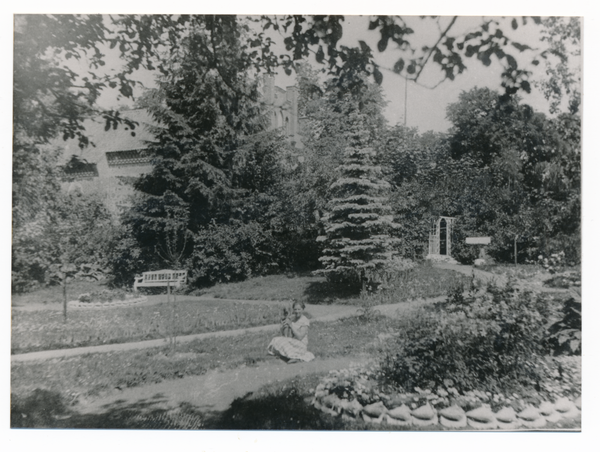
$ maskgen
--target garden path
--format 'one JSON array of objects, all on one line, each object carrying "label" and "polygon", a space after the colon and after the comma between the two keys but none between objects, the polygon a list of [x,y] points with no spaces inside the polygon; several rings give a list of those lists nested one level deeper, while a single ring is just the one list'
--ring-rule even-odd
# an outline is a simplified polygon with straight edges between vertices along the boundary
[{"label": "garden path", "polygon": [[296,377],[325,372],[337,369],[350,367],[354,364],[360,365],[368,362],[370,357],[366,355],[357,356],[319,359],[307,363],[303,362],[289,365],[274,357],[251,366],[240,367],[232,370],[214,369],[201,376],[190,376],[175,380],[167,380],[160,383],[125,389],[117,393],[94,400],[80,400],[77,406],[77,412],[82,415],[103,413],[133,409],[140,414],[153,411],[175,409],[184,404],[190,404],[196,409],[207,414],[221,412],[229,408],[234,400],[248,395],[266,385],[283,381]]},{"label": "garden path", "polygon": [[[158,339],[144,341],[63,349],[51,350],[11,355],[11,362],[20,362],[41,360],[81,355],[93,353],[102,353],[123,351],[164,346],[168,343],[166,339]],[[355,306],[341,305],[316,305],[306,304],[306,311],[311,320],[329,322],[356,315],[360,308]],[[182,343],[216,337],[229,337],[258,332],[271,331],[277,331],[281,325],[275,324],[235,330],[230,330],[204,333],[185,336],[178,336],[176,339],[178,343]],[[432,303],[443,300],[445,296],[428,299],[396,304],[375,306],[374,308],[383,314],[391,317],[400,315],[408,310],[413,309],[425,303]],[[276,304],[283,302],[273,301],[241,300],[231,300],[242,303],[272,303]]]}]

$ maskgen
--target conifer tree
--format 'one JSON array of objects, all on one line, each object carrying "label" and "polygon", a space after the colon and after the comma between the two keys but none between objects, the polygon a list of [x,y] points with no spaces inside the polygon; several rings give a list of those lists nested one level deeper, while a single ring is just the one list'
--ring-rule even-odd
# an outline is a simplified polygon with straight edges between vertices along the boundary
[{"label": "conifer tree", "polygon": [[390,186],[382,177],[381,167],[374,164],[375,150],[369,146],[373,141],[365,125],[365,118],[358,113],[353,113],[350,119],[355,126],[344,155],[344,159],[338,170],[339,177],[330,187],[332,198],[324,217],[325,235],[318,238],[325,243],[323,255],[320,260],[325,267],[316,273],[326,275],[329,280],[356,283],[368,281],[375,272],[385,267],[396,253],[395,246],[400,240],[390,234],[396,227],[387,197]]}]

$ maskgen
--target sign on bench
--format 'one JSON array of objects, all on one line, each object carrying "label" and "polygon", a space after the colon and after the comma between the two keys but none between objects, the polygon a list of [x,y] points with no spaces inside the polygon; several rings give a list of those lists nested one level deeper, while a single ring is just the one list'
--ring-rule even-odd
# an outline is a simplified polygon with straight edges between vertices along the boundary
[{"label": "sign on bench", "polygon": [[180,287],[180,285],[186,283],[187,274],[187,270],[169,270],[168,269],[155,271],[143,272],[141,276],[135,276],[133,288],[135,292],[140,287]]}]

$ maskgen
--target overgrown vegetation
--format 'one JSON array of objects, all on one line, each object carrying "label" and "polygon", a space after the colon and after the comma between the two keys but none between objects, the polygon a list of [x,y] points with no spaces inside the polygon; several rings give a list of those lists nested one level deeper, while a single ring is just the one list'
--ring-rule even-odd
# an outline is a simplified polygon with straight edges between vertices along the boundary
[{"label": "overgrown vegetation", "polygon": [[550,296],[491,286],[483,293],[472,292],[465,297],[459,289],[435,312],[424,312],[404,324],[399,330],[399,337],[381,363],[382,380],[405,391],[413,391],[417,388],[432,390],[456,390],[463,394],[475,390],[503,395],[510,394],[556,396],[557,388],[555,381],[559,376],[557,367],[549,357],[552,351],[548,343],[550,320],[556,317],[558,308],[564,300],[555,300]]},{"label": "overgrown vegetation", "polygon": [[581,300],[580,293],[566,300],[561,310],[561,314],[559,320],[552,324],[548,331],[549,334],[548,341],[553,350],[556,355],[564,354],[571,355],[581,355],[582,345],[582,335],[581,330],[582,326],[581,305]]}]

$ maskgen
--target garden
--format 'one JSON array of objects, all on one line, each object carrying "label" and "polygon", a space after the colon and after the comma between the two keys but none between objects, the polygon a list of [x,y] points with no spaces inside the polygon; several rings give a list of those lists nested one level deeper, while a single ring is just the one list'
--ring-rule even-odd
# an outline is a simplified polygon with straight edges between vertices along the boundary
[{"label": "garden", "polygon": [[333,374],[322,380],[317,388],[314,401],[315,405],[331,415],[355,419],[360,415],[365,422],[405,426],[429,426],[439,424],[451,428],[496,429],[543,428],[552,422],[554,428],[574,425],[571,421],[581,416],[581,302],[577,294],[538,294],[491,286],[484,292],[463,294],[460,290],[450,294],[445,302],[405,319],[396,326],[397,335],[381,352],[378,364],[365,369],[347,369]]},{"label": "garden", "polygon": [[[121,428],[207,428],[278,428],[364,430],[394,429],[409,430],[523,428],[577,429],[580,425],[581,393],[581,302],[577,291],[530,292],[459,278],[452,281],[442,302],[426,303],[398,318],[382,316],[372,309],[363,309],[356,316],[334,322],[314,322],[311,328],[311,349],[319,359],[347,356],[362,357],[369,365],[296,378],[284,384],[266,387],[249,399],[238,400],[221,417],[215,418],[189,408],[185,413],[163,412],[147,417],[132,412],[121,421]],[[44,361],[12,363],[11,379],[14,425],[100,427],[77,417],[77,406],[89,399],[100,398],[121,389],[203,374],[212,369],[234,369],[242,366],[259,367],[269,358],[263,353],[272,333],[264,332],[224,338],[212,338],[150,349],[88,355]],[[188,300],[180,294],[181,312],[201,313],[210,327],[217,318],[223,319],[223,326],[249,321],[251,314],[240,314],[246,306],[256,315],[272,314],[271,323],[278,323],[278,308],[219,299]],[[44,417],[31,401],[41,399],[60,400],[61,411]],[[251,416],[251,410],[266,404],[274,404],[291,417],[269,415]],[[97,331],[112,332],[115,310],[91,311],[106,316]],[[132,311],[127,322],[144,319],[140,306],[118,308],[122,313]],[[525,280],[533,271],[525,268],[516,274]],[[171,306],[159,303],[148,307],[156,312],[163,307],[168,310]],[[228,289],[228,298],[236,296],[238,284]],[[423,266],[424,279],[431,274],[430,266]],[[278,281],[269,289],[276,292],[282,285]],[[64,325],[57,314],[56,325]]]},{"label": "garden", "polygon": [[[11,423],[14,427],[343,429],[579,429],[581,421],[581,20],[577,17],[363,17],[357,44],[339,44],[350,25],[343,16],[83,15],[19,15],[15,16],[12,232]],[[279,324],[283,306],[298,300],[319,312],[353,314],[339,321],[311,319],[311,350],[319,360],[358,357],[363,365],[326,374],[322,372],[266,387],[234,402],[226,412],[210,419],[193,406],[148,417],[137,412],[110,413],[106,419],[78,417],[77,405],[131,388],[205,375],[209,370],[269,367],[265,350],[271,335],[263,330],[236,336],[219,332]],[[473,73],[471,61],[482,71],[489,66],[503,78],[477,87],[475,80],[446,105],[431,100],[430,116],[444,115],[433,131],[412,123],[390,120],[385,77],[400,75],[411,89],[420,89],[420,74],[439,73],[441,88],[460,74]],[[142,273],[167,269],[186,273],[186,283],[169,302],[163,292],[131,293],[132,280]],[[111,352],[28,361],[16,355],[114,343]],[[381,70],[377,56],[389,46],[399,51],[391,72]],[[100,107],[101,93],[112,92],[132,106]],[[125,351],[118,344],[156,340],[165,346]],[[285,94],[273,85],[282,73],[295,76]],[[430,28],[440,33],[433,48],[419,44]],[[110,47],[124,67],[117,69],[99,49]],[[219,335],[177,343],[176,337],[213,332]],[[521,94],[532,92],[547,105],[532,107]],[[135,74],[145,69],[158,83],[140,83]],[[469,245],[467,238],[485,238],[485,250]],[[106,153],[104,142],[120,144]],[[77,70],[67,60],[73,58],[82,64]],[[523,30],[527,43],[514,40]],[[106,63],[107,76],[96,73]],[[280,43],[288,50],[275,54]]]},{"label": "garden", "polygon": [[[78,295],[74,302],[84,306],[89,305],[90,309],[70,307],[66,322],[58,309],[23,310],[14,309],[12,313],[12,354],[36,351],[158,339],[217,331],[231,330],[279,323],[282,307],[273,303],[243,303],[234,301],[240,299],[275,301],[301,300],[310,304],[377,305],[429,298],[443,295],[453,288],[467,284],[470,278],[457,272],[421,264],[418,269],[399,275],[387,289],[361,295],[327,282],[324,277],[293,275],[275,275],[253,278],[243,282],[217,285],[210,289],[192,290],[190,294],[203,294],[203,298],[183,293],[176,294],[177,302],[167,302],[166,294],[143,296],[142,300],[151,300],[128,305],[122,303],[129,298],[133,301],[140,300],[131,293],[121,290],[108,290],[103,285],[87,283],[82,285],[88,292]],[[56,287],[54,293],[45,288],[43,297],[35,292],[29,294],[30,300],[35,301],[41,298],[58,301],[60,288]],[[28,307],[27,296],[20,296],[17,303]]]}]

